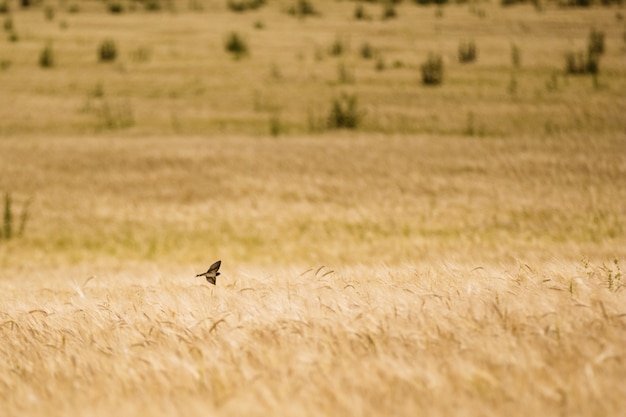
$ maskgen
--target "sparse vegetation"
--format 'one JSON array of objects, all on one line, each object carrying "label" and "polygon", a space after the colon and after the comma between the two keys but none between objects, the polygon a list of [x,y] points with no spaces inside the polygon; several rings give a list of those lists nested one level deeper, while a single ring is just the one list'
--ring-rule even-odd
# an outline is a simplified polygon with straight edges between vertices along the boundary
[{"label": "sparse vegetation", "polygon": [[385,1],[383,4],[383,8],[381,17],[383,21],[384,20],[393,19],[397,17],[397,14],[394,3],[391,1]]},{"label": "sparse vegetation", "polygon": [[459,62],[463,63],[467,63],[474,62],[477,58],[477,53],[476,46],[474,40],[469,40],[471,41],[467,41],[459,43],[458,56]]},{"label": "sparse vegetation", "polygon": [[264,5],[265,5],[265,0],[227,0],[227,5],[230,10],[234,12],[239,12],[239,13],[258,9]]},{"label": "sparse vegetation", "polygon": [[582,51],[576,52],[571,51],[566,54],[566,73],[575,75],[578,74],[588,74],[597,75],[599,72],[599,63],[601,55],[604,53],[604,33],[592,29],[589,36],[588,45],[586,53]]},{"label": "sparse vegetation", "polygon": [[105,39],[100,45],[98,51],[99,60],[102,62],[108,62],[115,61],[117,54],[117,47],[115,41],[111,39]]},{"label": "sparse vegetation", "polygon": [[332,104],[330,112],[328,116],[328,127],[332,129],[339,129],[343,128],[348,129],[354,129],[358,127],[362,120],[364,113],[359,109],[356,95],[343,93],[338,97],[334,98]]},{"label": "sparse vegetation", "polygon": [[374,56],[374,49],[369,42],[364,42],[361,46],[360,50],[360,54],[363,59],[372,59]]},{"label": "sparse vegetation", "polygon": [[367,12],[363,4],[359,3],[358,2],[355,6],[354,13],[354,18],[357,20],[369,20],[372,18],[371,17]]},{"label": "sparse vegetation", "polygon": [[244,38],[240,34],[236,32],[230,32],[227,36],[225,40],[225,47],[226,51],[230,53],[237,59],[247,56],[249,52],[248,49],[248,45]]},{"label": "sparse vegetation", "polygon": [[20,237],[23,235],[29,216],[29,212],[30,200],[25,203],[21,213],[17,230],[15,230],[15,217],[12,198],[10,193],[6,192],[4,195],[3,226],[0,232],[0,241],[5,240],[10,240],[16,237]]},{"label": "sparse vegetation", "polygon": [[423,84],[428,85],[440,85],[443,81],[443,76],[444,70],[443,61],[440,55],[431,53],[425,63],[423,63],[421,67],[422,79]]},{"label": "sparse vegetation", "polygon": [[48,42],[41,52],[39,58],[39,63],[40,67],[45,68],[50,68],[55,66],[55,58],[52,43]]},{"label": "sparse vegetation", "polygon": [[319,16],[320,13],[316,10],[311,0],[294,0],[293,4],[287,9],[288,14],[292,15],[296,17],[303,18],[309,16]]},{"label": "sparse vegetation", "polygon": [[124,13],[125,9],[123,4],[121,1],[113,0],[108,2],[108,9],[111,14],[120,14]]},{"label": "sparse vegetation", "polygon": [[335,40],[334,40],[329,49],[329,54],[332,56],[339,56],[347,52],[348,46],[348,42],[343,39],[339,36],[336,36]]}]

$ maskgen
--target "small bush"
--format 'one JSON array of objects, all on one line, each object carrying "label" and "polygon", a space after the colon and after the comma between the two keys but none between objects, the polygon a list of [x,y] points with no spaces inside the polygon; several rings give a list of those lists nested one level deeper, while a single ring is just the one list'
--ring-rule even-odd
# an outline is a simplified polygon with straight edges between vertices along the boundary
[{"label": "small bush", "polygon": [[105,39],[100,45],[98,50],[99,56],[99,60],[102,62],[108,62],[115,61],[117,54],[117,48],[115,42],[111,39]]},{"label": "small bush", "polygon": [[599,54],[592,53],[588,51],[586,55],[582,50],[578,52],[568,52],[566,55],[566,73],[572,75],[595,74],[599,73]]},{"label": "small bush", "polygon": [[0,2],[0,14],[6,14],[10,13],[10,7],[8,1],[5,0],[5,1]]},{"label": "small bush", "polygon": [[147,11],[160,11],[163,7],[160,0],[147,0],[144,2],[144,6]]},{"label": "small bush", "polygon": [[270,117],[269,120],[269,127],[270,135],[274,137],[277,137],[284,133],[284,127],[279,112],[273,112]]},{"label": "small bush", "polygon": [[[449,2],[448,0],[414,0],[415,2],[416,3],[420,5],[428,5],[433,4],[440,5],[440,6],[445,4]],[[461,3],[460,0],[459,3]]]},{"label": "small bush", "polygon": [[318,11],[314,8],[312,3],[308,0],[295,0],[295,2],[292,6],[287,9],[287,13],[293,16],[302,18],[308,16],[315,16],[319,15]]},{"label": "small bush", "polygon": [[8,36],[8,40],[11,42],[18,42],[19,40],[19,36],[16,31],[11,30]]},{"label": "small bush", "polygon": [[225,43],[225,47],[226,51],[232,54],[237,59],[247,55],[248,53],[248,47],[246,42],[243,37],[236,32],[231,32],[226,38]]},{"label": "small bush", "polygon": [[329,49],[329,54],[333,56],[339,56],[343,54],[348,48],[347,46],[347,42],[346,42],[339,37],[336,37],[334,41],[331,45]]},{"label": "small bush", "polygon": [[458,54],[459,62],[464,63],[468,63],[473,62],[477,59],[477,54],[475,42],[472,40],[467,42],[461,42],[459,46]]},{"label": "small bush", "polygon": [[119,1],[112,1],[108,3],[108,9],[111,14],[120,14],[124,13],[124,5]]},{"label": "small bush", "polygon": [[358,3],[355,7],[354,14],[354,18],[357,20],[369,20],[372,18],[367,13],[363,5]]},{"label": "small bush", "polygon": [[374,49],[368,42],[364,42],[366,43],[363,43],[360,49],[360,54],[363,59],[372,59],[374,56]]},{"label": "small bush", "polygon": [[440,55],[431,53],[428,58],[426,62],[422,64],[421,68],[422,76],[422,80],[423,84],[428,85],[440,85],[443,81],[443,74],[444,70],[443,61]]},{"label": "small bush", "polygon": [[590,32],[589,36],[588,51],[590,55],[602,55],[605,50],[605,36],[604,32],[598,31],[593,28]]},{"label": "small bush", "polygon": [[48,43],[40,53],[39,62],[40,67],[45,68],[52,68],[55,64],[55,60],[53,48],[51,43]]},{"label": "small bush", "polygon": [[80,7],[77,3],[73,3],[68,7],[67,12],[71,14],[76,14],[80,12]]},{"label": "small bush", "polygon": [[358,108],[357,99],[355,95],[349,95],[344,93],[339,97],[334,99],[332,104],[327,123],[328,127],[336,129],[341,128],[350,129],[354,129],[358,127],[362,120],[363,114]]},{"label": "small bush", "polygon": [[255,10],[261,7],[265,4],[265,0],[227,0],[227,7],[232,11],[241,13],[250,10]]},{"label": "small bush", "polygon": [[383,9],[381,17],[384,20],[392,19],[397,17],[397,13],[393,2],[389,1],[383,5]]}]

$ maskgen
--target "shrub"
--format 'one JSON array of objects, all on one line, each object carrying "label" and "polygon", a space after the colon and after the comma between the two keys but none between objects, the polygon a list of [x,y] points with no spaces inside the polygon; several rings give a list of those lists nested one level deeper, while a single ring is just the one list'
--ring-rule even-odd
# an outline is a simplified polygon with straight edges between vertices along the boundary
[{"label": "shrub", "polygon": [[428,5],[432,4],[441,5],[448,3],[448,0],[414,0],[415,2],[416,3],[420,5]]},{"label": "shrub", "polygon": [[274,137],[277,137],[281,135],[284,131],[284,127],[279,112],[273,112],[270,117],[269,120],[269,127],[270,135]]},{"label": "shrub", "polygon": [[226,51],[231,52],[236,59],[248,55],[248,47],[246,42],[241,35],[236,32],[231,32],[226,38],[225,43],[225,47]]},{"label": "shrub", "polygon": [[160,0],[145,0],[144,5],[145,9],[148,11],[159,11],[162,9],[162,5]]},{"label": "shrub", "polygon": [[115,42],[111,39],[105,39],[100,45],[98,52],[99,52],[99,61],[104,62],[114,61],[117,56],[117,48]]},{"label": "shrub", "polygon": [[339,56],[343,54],[347,49],[347,44],[341,38],[337,36],[334,41],[331,45],[329,49],[329,54],[333,56]]},{"label": "shrub", "polygon": [[582,50],[578,52],[568,52],[566,55],[566,73],[571,75],[596,74],[599,72],[599,54],[588,51],[586,55]]},{"label": "shrub", "polygon": [[443,81],[443,71],[444,73],[443,61],[440,55],[431,53],[428,58],[426,62],[422,64],[421,68],[422,76],[422,80],[423,84],[428,85],[440,85]]},{"label": "shrub", "polygon": [[312,3],[308,0],[295,0],[295,2],[292,6],[287,9],[287,13],[294,16],[302,18],[308,16],[315,16],[319,14],[315,8],[314,8]]},{"label": "shrub", "polygon": [[0,14],[6,14],[10,13],[10,8],[9,4],[7,0],[0,2]]},{"label": "shrub", "polygon": [[369,59],[373,58],[374,54],[374,49],[368,42],[364,42],[366,43],[363,43],[360,49],[360,54],[363,59]]},{"label": "shrub", "polygon": [[342,95],[334,99],[328,117],[327,124],[329,128],[340,128],[353,129],[357,128],[361,121],[363,116],[363,113],[359,111],[356,95],[350,95],[343,93]]},{"label": "shrub", "polygon": [[475,61],[477,56],[476,47],[475,42],[472,40],[467,42],[462,42],[460,43],[458,52],[459,62],[464,63],[469,63]]},{"label": "shrub", "polygon": [[354,14],[354,18],[357,20],[369,20],[370,18],[362,4],[357,4],[355,7]]},{"label": "shrub", "polygon": [[604,32],[594,30],[593,28],[590,32],[589,36],[588,51],[590,55],[602,55],[605,50],[605,41],[604,43],[605,37]]},{"label": "shrub", "polygon": [[397,13],[394,6],[393,2],[389,1],[383,5],[383,9],[381,18],[384,20],[392,19],[397,17]]},{"label": "shrub", "polygon": [[40,53],[39,62],[40,67],[45,68],[52,68],[55,64],[55,60],[53,48],[51,43],[48,43]]},{"label": "shrub", "polygon": [[111,14],[120,14],[124,12],[124,8],[123,4],[119,1],[112,1],[108,3],[108,9]]},{"label": "shrub", "polygon": [[244,12],[250,10],[255,10],[259,8],[265,4],[265,0],[227,0],[227,6],[231,11],[236,12]]}]

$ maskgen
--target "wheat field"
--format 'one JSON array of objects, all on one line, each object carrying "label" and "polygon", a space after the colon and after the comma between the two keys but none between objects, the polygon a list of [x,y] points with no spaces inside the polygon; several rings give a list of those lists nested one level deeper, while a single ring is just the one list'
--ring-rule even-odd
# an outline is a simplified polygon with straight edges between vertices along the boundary
[{"label": "wheat field", "polygon": [[[290,2],[269,2],[258,11],[235,14],[222,1],[172,2],[158,13],[132,10],[112,16],[103,2],[79,1],[80,12],[69,12],[70,3],[50,2],[22,10],[9,1],[19,41],[0,40],[0,209],[0,416],[210,415],[361,416],[620,416],[626,408],[626,299],[623,271],[626,251],[626,137],[624,121],[626,74],[621,8],[562,9],[548,2],[538,11],[526,4],[509,8],[486,2],[433,8],[400,2],[395,20],[380,21],[381,4],[363,3],[372,20],[354,21],[354,2],[314,1],[321,15],[298,20],[284,12]],[[584,46],[591,27],[605,30],[607,46],[598,77],[563,75],[564,52]],[[363,120],[357,129],[330,129],[324,122],[333,96],[357,94]],[[420,86],[419,65],[430,49],[441,52],[447,67],[443,86]],[[245,35],[251,49],[248,57],[233,60],[223,49],[223,36],[233,29]],[[459,40],[476,38],[479,61],[466,67],[455,61]],[[112,36],[121,50],[117,62],[97,63],[97,43]],[[359,46],[368,40],[381,54],[386,69],[358,57]],[[53,68],[38,68],[36,56],[49,39],[58,60]],[[215,287],[195,276],[220,258],[223,265]],[[350,52],[337,59],[327,51],[336,39],[345,40]],[[521,49],[522,66],[511,68],[511,42]],[[50,4],[57,10],[52,20],[43,13]],[[355,80],[340,80],[342,65]]]}]

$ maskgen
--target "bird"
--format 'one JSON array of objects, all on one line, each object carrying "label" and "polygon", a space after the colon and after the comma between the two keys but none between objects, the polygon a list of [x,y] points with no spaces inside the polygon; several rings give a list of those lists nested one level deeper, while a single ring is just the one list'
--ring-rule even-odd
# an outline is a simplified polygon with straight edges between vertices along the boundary
[{"label": "bird", "polygon": [[218,275],[220,275],[219,269],[221,265],[221,260],[216,261],[218,262],[213,263],[207,271],[207,272],[196,275],[196,277],[199,277],[204,276],[209,283],[215,285],[216,285],[216,279]]}]

